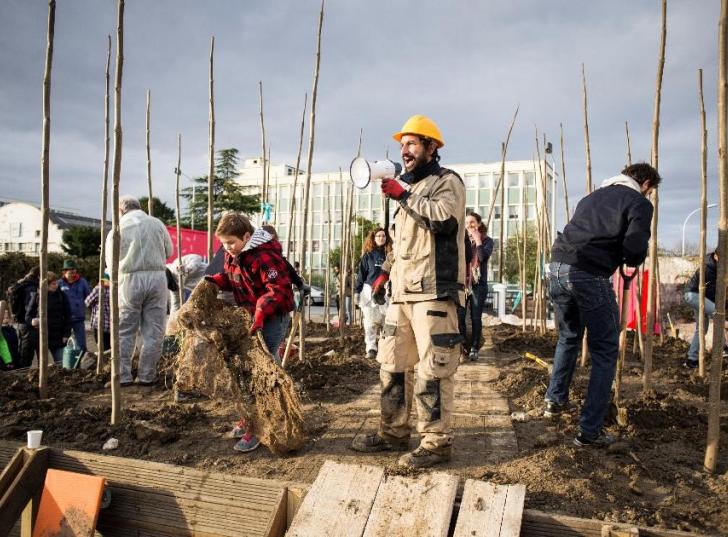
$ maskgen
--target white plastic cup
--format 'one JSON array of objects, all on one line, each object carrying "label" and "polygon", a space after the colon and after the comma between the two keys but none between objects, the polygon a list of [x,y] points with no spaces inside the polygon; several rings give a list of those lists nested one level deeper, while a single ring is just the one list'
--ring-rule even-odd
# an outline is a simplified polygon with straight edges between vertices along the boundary
[{"label": "white plastic cup", "polygon": [[32,430],[27,432],[27,447],[30,449],[38,449],[41,444],[41,440],[43,432],[42,430]]}]

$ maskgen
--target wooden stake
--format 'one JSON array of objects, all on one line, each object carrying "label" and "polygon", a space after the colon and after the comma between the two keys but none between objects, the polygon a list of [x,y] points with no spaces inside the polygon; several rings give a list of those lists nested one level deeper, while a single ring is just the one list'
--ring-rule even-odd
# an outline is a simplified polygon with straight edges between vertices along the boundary
[{"label": "wooden stake", "polygon": [[268,187],[267,166],[266,137],[264,121],[263,94],[263,90],[262,81],[259,81],[259,110],[261,134],[262,158],[262,178],[261,201],[261,222],[262,222],[264,211],[264,206],[268,199]]},{"label": "wooden stake", "polygon": [[713,338],[708,405],[708,424],[707,443],[704,461],[704,469],[710,473],[715,472],[718,459],[720,432],[721,386],[722,364],[723,360],[722,353],[725,342],[723,329],[726,317],[725,303],[726,295],[726,278],[728,266],[728,165],[726,153],[728,149],[728,119],[727,115],[728,99],[728,8],[728,0],[721,0],[721,6],[719,22],[718,81],[718,138],[719,142],[718,161],[719,207],[720,212],[718,257],[716,282],[721,282],[716,287],[715,305],[716,311],[713,320]]},{"label": "wooden stake", "polygon": [[151,163],[150,132],[150,117],[151,95],[149,88],[146,93],[146,148],[147,170],[148,194],[148,214],[153,217],[153,191],[152,186]]},{"label": "wooden stake", "polygon": [[[304,188],[304,196],[302,210],[302,225],[300,251],[299,259],[302,275],[306,267],[307,238],[306,233],[308,221],[312,167],[315,142],[315,133],[316,105],[318,89],[321,45],[321,37],[324,13],[324,0],[322,0],[319,17],[312,92],[312,101],[309,125],[309,133],[306,175],[306,180]],[[299,338],[299,356],[302,361],[305,355],[305,315],[300,315]]]},{"label": "wooden stake", "polygon": [[326,198],[327,220],[327,247],[325,271],[325,285],[324,308],[324,321],[326,325],[327,334],[331,332],[330,313],[330,296],[331,292],[330,283],[330,271],[331,273],[330,253],[332,249],[332,227],[331,196],[331,183],[327,182],[326,184],[327,192]]},{"label": "wooden stake", "polygon": [[50,128],[51,118],[50,114],[51,80],[54,43],[55,11],[56,4],[55,0],[48,0],[48,19],[46,57],[43,84],[43,96],[42,100],[43,114],[41,171],[41,211],[42,223],[41,234],[40,265],[39,318],[40,322],[39,331],[39,351],[38,356],[39,378],[39,393],[41,400],[48,397],[47,373],[48,363],[48,327],[47,323],[48,287],[48,236],[49,214],[49,166]]},{"label": "wooden stake", "polygon": [[213,249],[213,199],[214,195],[213,182],[215,171],[215,165],[214,161],[215,153],[215,124],[214,101],[214,45],[215,39],[213,35],[210,42],[209,65],[209,128],[208,132],[209,148],[208,193],[207,206],[207,246],[208,262],[211,262],[214,254]]},{"label": "wooden stake", "polygon": [[706,348],[705,333],[705,289],[706,241],[707,213],[707,132],[703,88],[703,69],[698,69],[699,110],[701,121],[701,200],[700,223],[699,266],[699,304],[698,323],[699,345],[699,359],[698,374],[701,378],[705,376],[705,352]]},{"label": "wooden stake", "polygon": [[111,36],[107,35],[107,56],[105,74],[104,121],[104,155],[102,191],[100,237],[99,282],[97,327],[96,328],[98,337],[96,373],[100,375],[102,358],[105,350],[103,334],[106,321],[104,304],[108,299],[102,281],[105,272],[106,244],[106,228],[108,201],[109,145],[110,141],[109,122],[109,99],[111,48]]},{"label": "wooden stake", "polygon": [[296,197],[298,179],[304,132],[305,115],[307,106],[307,92],[304,98],[304,104],[301,122],[298,151],[296,161],[295,173],[291,190],[290,210],[289,212],[288,231],[286,237],[286,257],[290,259],[290,255],[295,218],[296,205],[295,201]]},{"label": "wooden stake", "polygon": [[178,153],[177,166],[175,170],[176,172],[176,186],[175,190],[176,212],[176,231],[178,279],[179,306],[181,307],[184,302],[184,275],[182,261],[182,243],[180,217],[181,217],[180,202],[180,185],[181,163],[181,133],[177,137]]},{"label": "wooden stake", "polygon": [[[528,186],[524,173],[524,183],[521,192],[521,217],[523,237],[523,256],[522,254],[523,264],[520,274],[521,292],[522,331],[526,332],[527,304],[527,278],[526,274],[527,256],[527,237],[528,233],[527,228],[528,222],[527,215],[527,192]],[[535,173],[534,175],[534,187],[535,185]]]},{"label": "wooden stake", "polygon": [[123,65],[123,31],[125,0],[117,0],[117,35],[114,98],[114,158],[112,176],[112,245],[111,268],[111,300],[110,304],[111,318],[111,386],[112,400],[111,425],[116,425],[121,420],[121,397],[119,373],[120,361],[119,332],[119,296],[118,292],[119,278],[120,239],[119,188],[121,169],[122,149],[121,96]]},{"label": "wooden stake", "polygon": [[[582,82],[583,104],[584,126],[585,147],[586,157],[586,194],[591,193],[593,188],[592,181],[592,171],[590,145],[588,114],[588,101],[584,62],[582,64]],[[582,347],[580,361],[580,367],[586,367],[589,355],[588,350],[588,342],[586,328],[584,334],[582,341]]]},{"label": "wooden stake", "polygon": [[632,164],[632,160],[631,147],[629,130],[628,123],[629,122],[625,121],[626,145],[627,143],[627,164],[630,165]]},{"label": "wooden stake", "polygon": [[[643,374],[643,391],[649,391],[652,386],[652,365],[654,326],[656,307],[655,300],[657,286],[659,282],[657,271],[657,239],[659,204],[659,197],[657,189],[653,189],[652,200],[654,209],[651,227],[651,235],[649,249],[649,267],[650,274],[647,295],[647,323],[645,343],[644,369]],[[658,170],[659,158],[659,137],[661,92],[665,58],[667,6],[667,0],[662,0],[662,16],[656,85],[653,114],[652,135],[652,166]]]},{"label": "wooden stake", "polygon": [[570,216],[568,192],[566,177],[565,165],[564,148],[563,126],[560,122],[560,142],[561,158],[562,178],[564,194],[565,214],[565,224],[569,222]]}]

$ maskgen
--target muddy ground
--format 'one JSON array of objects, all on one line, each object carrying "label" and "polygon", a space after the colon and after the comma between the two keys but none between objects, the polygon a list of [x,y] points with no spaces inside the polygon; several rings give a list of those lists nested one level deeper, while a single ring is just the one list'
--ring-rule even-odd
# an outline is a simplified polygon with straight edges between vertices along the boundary
[{"label": "muddy ground", "polygon": [[[550,361],[555,343],[555,335],[522,334],[518,328],[503,325],[489,328],[482,360],[497,367],[498,376],[491,385],[510,400],[511,411],[525,413],[525,421],[513,421],[518,443],[518,455],[500,461],[451,470],[459,474],[504,483],[522,482],[527,485],[526,507],[576,516],[658,526],[728,536],[728,405],[723,406],[722,441],[717,474],[708,477],[702,470],[707,424],[705,405],[708,389],[706,382],[679,366],[688,346],[683,341],[670,339],[656,348],[652,391],[642,394],[640,358],[629,353],[625,373],[629,426],[621,430],[614,424],[610,428],[621,440],[608,451],[575,448],[571,445],[588,376],[579,368],[573,381],[572,399],[577,407],[555,422],[539,416],[549,375],[545,369],[521,356],[526,350]],[[109,426],[109,397],[104,385],[109,376],[89,372],[52,370],[49,381],[50,399],[38,400],[35,388],[38,373],[0,374],[0,439],[23,440],[27,429],[44,429],[44,443],[61,448],[100,452],[104,442],[111,437],[119,439],[119,448],[109,454],[282,480],[293,478],[296,469],[315,448],[307,447],[298,455],[277,458],[264,449],[245,455],[230,450],[235,440],[226,437],[236,416],[228,403],[203,399],[186,404],[173,403],[171,358],[160,361],[161,382],[156,388],[134,387],[122,389],[126,407],[121,425]],[[314,326],[316,341],[307,344],[305,359],[295,361],[290,370],[303,402],[311,446],[317,445],[340,413],[378,381],[378,365],[364,356],[361,330],[350,329],[341,344],[335,333],[326,341],[324,326]],[[724,401],[728,395],[728,372],[723,372]]]}]

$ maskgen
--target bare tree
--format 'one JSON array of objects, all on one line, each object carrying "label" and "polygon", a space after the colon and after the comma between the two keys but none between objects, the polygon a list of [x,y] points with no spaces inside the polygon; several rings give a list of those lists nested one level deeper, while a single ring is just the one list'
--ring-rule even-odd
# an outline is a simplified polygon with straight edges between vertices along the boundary
[{"label": "bare tree", "polygon": [[146,153],[148,192],[148,213],[151,217],[153,214],[153,190],[152,185],[151,162],[150,131],[150,117],[151,97],[151,93],[149,89],[147,89],[146,96]]},{"label": "bare tree", "polygon": [[707,208],[707,132],[703,88],[703,69],[698,69],[699,110],[701,121],[701,201],[700,224],[699,267],[699,304],[698,323],[699,345],[699,362],[698,373],[700,377],[705,377],[705,303],[705,280],[706,246]]},{"label": "bare tree", "polygon": [[[307,240],[306,229],[307,231],[313,158],[315,142],[315,132],[316,106],[318,90],[321,44],[321,37],[324,13],[324,0],[322,0],[319,16],[313,80],[311,110],[309,124],[309,133],[306,176],[306,180],[304,188],[304,196],[302,210],[302,224],[299,259],[302,275],[305,271],[306,265]],[[305,316],[301,315],[299,319],[299,355],[302,360],[305,355]]]},{"label": "bare tree", "polygon": [[50,127],[51,119],[50,115],[51,81],[54,40],[55,14],[56,0],[48,0],[48,19],[46,57],[43,84],[43,96],[42,100],[43,117],[41,169],[41,212],[42,222],[41,233],[40,266],[39,317],[39,350],[38,355],[39,377],[39,394],[41,399],[47,398],[48,394],[47,372],[48,362],[48,327],[47,323],[48,263],[48,255],[49,193],[49,167]]},{"label": "bare tree", "polygon": [[304,105],[302,115],[297,156],[293,182],[291,189],[290,209],[289,212],[288,231],[286,237],[286,257],[290,257],[290,253],[291,249],[294,226],[296,209],[296,197],[300,163],[304,133],[305,116],[307,105],[307,92],[304,98]]},{"label": "bare tree", "polygon": [[108,201],[109,145],[110,141],[109,124],[109,99],[111,48],[111,36],[107,35],[108,43],[105,77],[104,118],[104,158],[103,171],[102,200],[101,204],[102,208],[100,231],[100,237],[99,283],[97,327],[96,328],[98,337],[97,362],[96,372],[100,375],[102,359],[105,349],[103,336],[106,319],[105,309],[106,291],[102,283],[105,271],[106,243],[106,228]]},{"label": "bare tree", "polygon": [[713,320],[713,338],[708,405],[708,428],[704,467],[707,472],[715,473],[718,457],[720,434],[721,386],[722,364],[723,360],[722,353],[725,342],[723,329],[726,317],[725,303],[726,295],[726,278],[728,266],[728,165],[726,154],[728,150],[728,118],[727,114],[728,100],[728,0],[721,0],[721,6],[719,22],[718,69],[718,139],[719,143],[718,158],[719,202],[719,237],[717,270],[715,303],[716,311]]},{"label": "bare tree", "polygon": [[[647,329],[646,329],[643,378],[643,391],[651,390],[652,363],[654,328],[656,309],[656,290],[659,283],[657,268],[658,245],[657,240],[659,205],[658,189],[654,189],[652,195],[654,210],[651,225],[651,235],[649,249],[649,283],[647,291]],[[662,0],[662,13],[657,75],[654,103],[652,130],[652,165],[656,170],[659,166],[659,137],[661,94],[665,57],[667,20],[667,0]]]},{"label": "bare tree", "polygon": [[121,397],[119,373],[120,361],[119,330],[119,296],[118,291],[119,275],[120,241],[119,189],[121,170],[122,148],[121,97],[123,66],[123,31],[125,0],[117,0],[117,38],[114,95],[114,157],[112,177],[112,252],[111,275],[111,299],[110,303],[111,315],[111,385],[112,401],[111,424],[116,425],[121,418]]},{"label": "bare tree", "polygon": [[268,188],[267,165],[266,137],[264,119],[263,94],[263,90],[262,81],[259,81],[259,111],[261,134],[262,158],[262,178],[261,201],[261,220],[263,216],[265,204],[268,199]]},{"label": "bare tree", "polygon": [[[560,122],[560,142],[561,160],[562,178],[564,193],[565,217],[565,223],[568,223],[570,217],[569,202],[566,175],[565,164],[564,147],[563,126]],[[555,218],[555,215],[552,216]]]},{"label": "bare tree", "polygon": [[184,275],[182,261],[182,249],[181,226],[180,219],[181,215],[180,206],[180,185],[181,163],[181,134],[177,134],[177,138],[178,152],[177,165],[175,169],[176,177],[175,192],[176,240],[178,281],[179,304],[182,305],[184,300]]},{"label": "bare tree", "polygon": [[[588,114],[588,99],[584,63],[582,63],[582,82],[583,104],[584,128],[585,147],[586,159],[586,194],[591,193],[593,188],[592,179],[592,170],[590,144]],[[582,348],[580,362],[580,367],[586,367],[588,359],[588,346],[587,331],[585,329],[582,341]]]},{"label": "bare tree", "polygon": [[209,153],[208,177],[207,222],[207,246],[208,262],[211,262],[213,258],[213,200],[214,194],[213,185],[213,181],[215,170],[214,160],[215,152],[215,123],[214,100],[214,45],[215,39],[213,35],[210,42],[209,65],[209,123],[208,127]]},{"label": "bare tree", "polygon": [[625,121],[626,145],[627,143],[627,164],[630,165],[632,164],[631,143],[630,140],[630,136],[628,123],[629,122]]}]

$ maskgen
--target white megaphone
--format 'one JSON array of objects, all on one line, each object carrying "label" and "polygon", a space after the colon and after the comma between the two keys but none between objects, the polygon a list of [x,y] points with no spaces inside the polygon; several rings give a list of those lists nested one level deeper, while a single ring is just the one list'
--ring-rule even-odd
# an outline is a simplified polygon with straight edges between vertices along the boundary
[{"label": "white megaphone", "polygon": [[352,162],[350,166],[350,174],[352,182],[357,188],[362,189],[366,188],[372,181],[380,180],[386,178],[393,178],[397,177],[401,174],[402,168],[401,164],[392,161],[387,159],[383,160],[370,162],[362,157],[356,157]]}]

